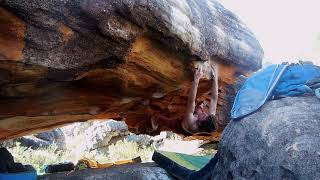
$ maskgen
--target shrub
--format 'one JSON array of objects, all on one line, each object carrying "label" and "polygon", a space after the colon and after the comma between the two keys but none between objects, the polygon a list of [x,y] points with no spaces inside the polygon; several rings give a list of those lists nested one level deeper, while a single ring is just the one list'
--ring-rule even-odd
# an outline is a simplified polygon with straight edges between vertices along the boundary
[{"label": "shrub", "polygon": [[84,157],[93,160],[97,161],[101,163],[108,162],[114,162],[119,160],[123,160],[132,159],[136,157],[140,156],[143,161],[151,161],[151,157],[153,152],[153,148],[149,147],[139,147],[138,143],[132,142],[122,141],[118,141],[115,145],[110,145],[107,154],[102,153],[98,151],[89,151],[91,152],[83,151],[75,151],[74,149],[70,150],[70,149],[63,151],[57,151],[56,145],[53,145],[45,149],[39,149],[35,150],[26,147],[20,146],[20,143],[16,143],[14,147],[8,149],[14,157],[15,162],[19,162],[23,164],[30,164],[36,169],[38,174],[43,174],[44,172],[45,165],[55,164],[65,162],[72,162],[76,164],[78,160]]},{"label": "shrub", "polygon": [[154,149],[150,146],[146,147],[147,146],[139,147],[139,144],[135,142],[129,142],[125,140],[121,140],[123,141],[119,141],[114,144],[109,146],[108,153],[109,159],[113,161],[114,162],[120,160],[132,159],[137,157],[140,156],[143,162],[150,161],[151,161],[151,157],[153,153]]},{"label": "shrub", "polygon": [[14,157],[15,162],[19,162],[23,164],[29,164],[33,166],[37,171],[40,174],[44,173],[44,165],[50,164],[57,163],[61,161],[60,156],[61,158],[60,152],[56,152],[56,147],[57,146],[53,145],[46,149],[33,150],[33,149],[21,146],[20,147],[20,143],[15,143],[17,144],[13,147],[8,149]]}]

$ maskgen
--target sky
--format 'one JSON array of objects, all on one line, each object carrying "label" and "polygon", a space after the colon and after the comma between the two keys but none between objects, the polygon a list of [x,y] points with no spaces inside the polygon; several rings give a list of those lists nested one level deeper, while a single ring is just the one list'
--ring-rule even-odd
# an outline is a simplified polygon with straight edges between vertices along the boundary
[{"label": "sky", "polygon": [[256,36],[264,50],[264,62],[280,63],[284,61],[295,62],[300,59],[311,61],[320,65],[320,2],[319,0],[217,0],[221,3],[228,9],[237,15],[249,28]]}]

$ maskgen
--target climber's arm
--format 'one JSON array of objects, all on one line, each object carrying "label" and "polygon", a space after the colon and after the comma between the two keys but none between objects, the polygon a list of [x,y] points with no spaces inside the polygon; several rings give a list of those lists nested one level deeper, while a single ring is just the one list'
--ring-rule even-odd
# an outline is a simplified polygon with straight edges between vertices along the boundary
[{"label": "climber's arm", "polygon": [[209,111],[209,114],[216,115],[216,111],[218,98],[218,73],[216,68],[214,67],[212,70],[211,78],[212,78],[211,96]]},{"label": "climber's arm", "polygon": [[194,81],[192,82],[192,86],[190,91],[189,93],[187,105],[187,110],[186,115],[192,115],[194,113],[195,109],[195,102],[199,81],[202,75],[202,68],[198,68],[195,73],[194,76]]}]

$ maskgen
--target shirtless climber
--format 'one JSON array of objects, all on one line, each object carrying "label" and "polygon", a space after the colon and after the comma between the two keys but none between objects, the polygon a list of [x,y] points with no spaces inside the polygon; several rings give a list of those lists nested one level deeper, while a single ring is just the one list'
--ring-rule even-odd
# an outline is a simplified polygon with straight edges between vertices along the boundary
[{"label": "shirtless climber", "polygon": [[217,69],[214,65],[211,69],[211,76],[212,82],[211,93],[211,97],[208,114],[204,111],[203,102],[202,102],[197,105],[195,103],[198,85],[199,81],[203,74],[201,65],[196,71],[194,75],[194,79],[191,90],[188,97],[187,110],[183,119],[179,118],[170,118],[160,115],[154,116],[151,120],[153,128],[157,129],[158,124],[162,124],[170,128],[175,129],[179,129],[178,125],[183,128],[183,129],[191,134],[201,132],[209,132],[207,133],[213,132],[216,128],[215,123],[216,119],[215,114],[216,116],[216,111],[218,96],[218,78]]}]

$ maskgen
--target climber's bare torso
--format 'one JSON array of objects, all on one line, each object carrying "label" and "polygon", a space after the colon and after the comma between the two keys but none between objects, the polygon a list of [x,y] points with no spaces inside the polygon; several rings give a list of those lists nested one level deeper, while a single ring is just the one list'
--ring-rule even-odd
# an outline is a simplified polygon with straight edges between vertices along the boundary
[{"label": "climber's bare torso", "polygon": [[[218,97],[218,81],[217,68],[213,65],[210,74],[212,82],[211,91],[211,96],[208,114],[204,112],[203,107],[203,103],[201,103],[196,106],[195,103],[198,85],[201,78],[203,74],[201,65],[196,71],[194,75],[194,80],[188,97],[187,108],[187,109],[184,120],[182,122],[182,127],[187,131],[191,133],[200,132],[209,132],[216,128],[202,127],[200,124],[205,123],[209,125],[211,123],[207,121],[214,121],[214,118],[216,114],[216,110]],[[211,122],[214,123],[216,122]]]},{"label": "climber's bare torso", "polygon": [[210,66],[212,67],[210,75],[212,80],[211,92],[211,96],[208,115],[204,110],[203,103],[195,104],[196,97],[198,85],[201,78],[203,74],[202,70],[202,66],[199,66],[194,75],[194,81],[192,82],[192,86],[188,96],[187,109],[184,118],[169,118],[164,116],[158,115],[154,116],[151,120],[153,128],[156,129],[160,123],[169,128],[175,129],[179,129],[180,126],[186,131],[190,133],[205,132],[211,132],[215,130],[215,119],[216,111],[218,96],[218,75],[216,66]]}]

